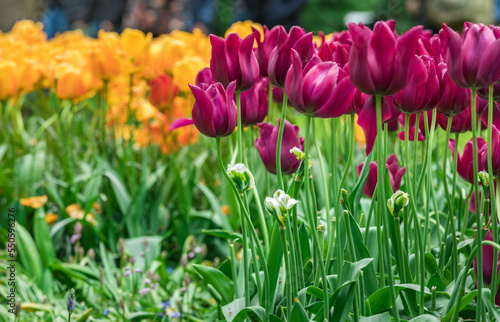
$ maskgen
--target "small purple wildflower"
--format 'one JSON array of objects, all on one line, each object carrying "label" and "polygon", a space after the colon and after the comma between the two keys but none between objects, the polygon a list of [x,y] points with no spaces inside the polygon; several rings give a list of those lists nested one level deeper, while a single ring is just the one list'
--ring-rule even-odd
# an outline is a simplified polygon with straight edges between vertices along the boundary
[{"label": "small purple wildflower", "polygon": [[139,294],[142,296],[144,296],[152,291],[151,290],[150,288],[144,288],[140,290],[139,289]]}]

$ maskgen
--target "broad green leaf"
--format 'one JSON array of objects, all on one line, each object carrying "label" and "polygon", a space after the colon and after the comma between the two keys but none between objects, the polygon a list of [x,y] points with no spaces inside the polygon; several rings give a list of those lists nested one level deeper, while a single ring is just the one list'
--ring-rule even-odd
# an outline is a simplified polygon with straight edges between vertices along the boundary
[{"label": "broad green leaf", "polygon": [[242,322],[246,321],[247,317],[250,321],[260,322],[265,320],[265,310],[263,307],[257,306],[253,306],[245,308],[244,308],[238,312],[236,316],[233,315],[235,319],[228,319],[226,318],[228,322]]},{"label": "broad green leaf", "polygon": [[231,240],[240,239],[241,242],[242,238],[242,235],[238,233],[234,232],[230,230],[211,229],[209,230],[203,230],[203,233],[205,233],[212,236],[219,237],[224,239]]},{"label": "broad green leaf", "polygon": [[71,218],[66,218],[62,220],[57,222],[52,228],[50,232],[50,238],[53,238],[57,232],[58,232],[63,229],[66,225],[70,224],[78,220],[79,219]]},{"label": "broad green leaf", "polygon": [[[156,260],[160,253],[160,244],[164,237],[158,236],[142,236],[144,237],[139,237],[124,239],[124,243],[127,251],[135,258],[137,266],[143,270],[143,271],[147,270],[146,264]],[[147,241],[149,252],[145,252],[144,242]],[[141,256],[143,252],[145,256]]]},{"label": "broad green leaf", "polygon": [[118,177],[116,173],[111,169],[109,169],[102,174],[107,177],[111,183],[112,188],[115,195],[118,206],[122,214],[126,215],[131,202],[131,199],[129,194],[122,181]]},{"label": "broad green leaf", "polygon": [[16,222],[16,254],[21,264],[28,273],[33,277],[34,277],[36,282],[40,285],[42,279],[43,271],[42,261],[39,253],[35,243],[32,238],[30,234],[23,226]]},{"label": "broad green leaf", "polygon": [[428,314],[424,314],[420,316],[418,316],[410,320],[409,322],[440,322],[440,319],[439,319],[435,316]]},{"label": "broad green leaf", "polygon": [[222,207],[214,193],[204,185],[197,183],[197,188],[201,190],[208,200],[212,209],[212,210],[215,215],[212,219],[215,224],[223,229],[223,230],[230,231],[232,230],[232,228],[227,217],[222,213]]},{"label": "broad green leaf", "polygon": [[[370,303],[370,307],[372,314],[377,314],[386,311],[392,307],[392,303],[390,297],[390,292],[389,285],[380,289],[368,297],[368,302]],[[420,293],[420,285],[414,284],[395,284],[396,297],[401,290],[411,290]],[[428,288],[424,289],[425,294],[431,295]]]},{"label": "broad green leaf", "polygon": [[279,232],[279,228],[277,222],[275,222],[272,229],[270,241],[270,247],[267,262],[269,274],[271,290],[271,298],[273,302],[276,296],[278,280],[283,257],[283,252]]},{"label": "broad green leaf", "polygon": [[379,314],[368,317],[361,316],[359,320],[361,322],[391,322],[391,317],[389,313],[388,312],[384,312],[384,313]]},{"label": "broad green leaf", "polygon": [[233,282],[225,275],[220,271],[212,267],[205,266],[201,265],[193,264],[193,266],[197,273],[201,275],[204,280],[209,284],[210,284],[219,292],[222,297],[224,303],[228,303],[232,301],[234,293],[234,289]]},{"label": "broad green leaf", "polygon": [[92,313],[93,309],[94,308],[89,308],[80,315],[76,317],[75,316],[75,321],[78,322],[83,322],[87,321],[90,317]]},{"label": "broad green leaf", "polygon": [[294,302],[290,315],[290,322],[300,322],[309,321],[309,319],[306,312],[299,301],[296,299]]},{"label": "broad green leaf", "polygon": [[490,315],[490,320],[493,316],[496,320],[498,322],[500,321],[500,313],[496,308],[491,302],[491,292],[489,289],[485,288],[483,288],[482,291],[482,297]]},{"label": "broad green leaf", "polygon": [[52,240],[49,233],[49,228],[47,223],[45,219],[45,212],[43,207],[42,207],[35,210],[34,217],[33,232],[36,243],[43,262],[46,267],[47,267],[56,261],[56,257]]},{"label": "broad green leaf", "polygon": [[[462,298],[460,302],[460,305],[459,312],[465,308],[477,295],[477,290],[475,290],[468,293],[464,296]],[[451,308],[451,309],[441,320],[444,322],[450,321],[452,318],[457,305],[456,302],[451,302],[454,297],[453,293],[452,296],[448,305],[455,303]]]}]

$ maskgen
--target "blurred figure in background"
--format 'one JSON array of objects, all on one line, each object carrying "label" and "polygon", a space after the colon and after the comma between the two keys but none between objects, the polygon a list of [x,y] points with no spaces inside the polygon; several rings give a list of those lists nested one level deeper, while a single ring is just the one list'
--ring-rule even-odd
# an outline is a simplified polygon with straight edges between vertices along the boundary
[{"label": "blurred figure in background", "polygon": [[139,29],[145,32],[150,32],[155,36],[177,30],[192,31],[193,28],[200,28],[205,34],[213,32],[215,13],[215,0],[127,0],[125,12],[123,19],[123,27],[134,28]]},{"label": "blurred figure in background", "polygon": [[47,34],[48,38],[52,38],[58,33],[75,29],[82,29],[88,36],[96,37],[99,30],[103,29],[107,31],[119,31],[124,8],[124,0],[49,0],[42,14],[41,20],[44,25],[44,30]]},{"label": "blurred figure in background", "polygon": [[287,29],[295,25],[300,25],[299,16],[301,10],[308,1],[309,0],[235,0],[235,21],[240,21],[251,20],[265,25],[269,28],[278,25],[282,25]]},{"label": "blurred figure in background", "polygon": [[406,0],[406,11],[410,16],[419,18],[420,22],[425,27],[431,29],[435,32],[438,32],[444,22],[453,29],[461,31],[463,28],[463,23],[467,21],[475,23],[491,24],[495,23],[495,9],[497,0],[410,0]]}]

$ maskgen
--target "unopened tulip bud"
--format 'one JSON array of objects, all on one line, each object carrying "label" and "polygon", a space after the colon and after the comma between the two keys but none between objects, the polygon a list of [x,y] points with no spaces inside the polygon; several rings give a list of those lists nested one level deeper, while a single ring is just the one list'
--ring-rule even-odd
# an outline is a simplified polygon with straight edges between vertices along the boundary
[{"label": "unopened tulip bud", "polygon": [[236,186],[239,192],[242,193],[251,189],[255,186],[255,181],[253,176],[251,172],[247,169],[245,165],[241,163],[233,165],[228,165],[227,172]]},{"label": "unopened tulip bud", "polygon": [[300,162],[301,161],[304,159],[305,155],[305,154],[301,149],[296,146],[294,146],[291,150],[290,148],[290,153],[294,154]]},{"label": "unopened tulip bud", "polygon": [[387,205],[391,213],[394,217],[396,217],[402,209],[408,205],[409,201],[409,195],[406,193],[402,191],[398,190],[387,200]]},{"label": "unopened tulip bud", "polygon": [[271,215],[274,217],[283,225],[285,224],[286,214],[282,214],[281,212],[281,208],[279,204],[275,199],[270,197],[266,197],[264,204],[266,209],[269,213]]},{"label": "unopened tulip bud", "polygon": [[486,171],[482,171],[478,173],[478,179],[481,184],[485,190],[489,188],[490,181],[489,183],[489,175]]}]

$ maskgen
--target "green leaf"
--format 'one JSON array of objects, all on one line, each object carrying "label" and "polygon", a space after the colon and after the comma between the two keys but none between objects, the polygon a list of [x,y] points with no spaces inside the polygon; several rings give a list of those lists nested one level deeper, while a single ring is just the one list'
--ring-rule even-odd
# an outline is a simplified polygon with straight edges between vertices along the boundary
[{"label": "green leaf", "polygon": [[270,281],[271,291],[271,297],[273,304],[276,295],[277,289],[277,284],[282,263],[283,254],[279,232],[279,228],[276,220],[272,229],[270,241],[270,247],[267,260]]},{"label": "green leaf", "polygon": [[213,229],[209,230],[202,230],[203,232],[209,235],[222,238],[228,240],[233,240],[238,239],[242,240],[242,236],[241,234],[228,230]]},{"label": "green leaf", "polygon": [[265,309],[259,306],[253,306],[245,308],[244,308],[238,312],[238,314],[231,320],[232,319],[227,319],[228,322],[232,321],[235,322],[242,322],[246,321],[247,317],[250,321],[260,322],[265,320]]},{"label": "green leaf", "polygon": [[410,320],[409,322],[440,322],[440,319],[439,319],[435,316],[428,314],[424,314],[419,316],[418,316]]},{"label": "green leaf", "polygon": [[369,165],[373,157],[373,153],[371,152],[366,158],[360,174],[359,178],[355,186],[349,195],[349,202],[353,207],[353,213],[356,214],[358,213],[360,201],[363,194],[363,189],[369,173]]},{"label": "green leaf", "polygon": [[431,275],[435,273],[439,273],[440,271],[437,262],[435,258],[431,253],[427,252],[426,254],[425,252],[425,268]]},{"label": "green leaf", "polygon": [[293,322],[300,322],[309,321],[308,315],[302,306],[300,302],[301,301],[295,300],[292,309],[290,316],[290,321]]},{"label": "green leaf", "polygon": [[[392,303],[390,297],[390,292],[389,285],[380,289],[368,297],[367,301],[368,300],[372,314],[377,314],[386,311],[392,307]],[[420,293],[420,285],[414,284],[395,284],[396,298],[401,290],[412,290],[416,292]],[[425,294],[431,295],[428,288],[424,289]]]},{"label": "green leaf", "polygon": [[109,169],[102,174],[109,179],[119,207],[122,214],[126,216],[130,203],[131,203],[131,199],[129,194],[121,180],[120,180],[116,174],[113,169]]},{"label": "green leaf", "polygon": [[56,261],[56,257],[54,247],[49,232],[49,228],[46,222],[45,217],[45,211],[42,207],[35,210],[34,217],[33,232],[35,240],[43,262],[47,267]]},{"label": "green leaf", "polygon": [[65,226],[74,222],[78,220],[79,219],[71,218],[66,218],[56,223],[52,228],[50,232],[50,238],[53,238],[57,232],[64,228]]},{"label": "green leaf", "polygon": [[16,246],[17,250],[16,254],[21,264],[30,275],[34,277],[39,286],[42,280],[43,270],[42,261],[39,253],[35,243],[32,238],[30,234],[23,226],[16,222],[16,234],[17,240]]},{"label": "green leaf", "polygon": [[[477,290],[474,290],[463,296],[460,302],[460,305],[459,312],[465,308],[477,295]],[[455,311],[457,305],[456,302],[452,302],[452,301],[455,297],[453,293],[452,296],[448,305],[455,303],[451,308],[451,309],[442,319],[443,322],[446,322],[452,319],[454,311]],[[482,289],[485,290],[485,288]]]},{"label": "green leaf", "polygon": [[[148,269],[146,266],[146,259],[149,264],[158,257],[160,253],[160,245],[163,238],[160,236],[143,236],[139,237],[124,239],[124,243],[128,252],[133,255],[136,261],[137,266],[144,271]],[[149,252],[145,252],[144,241],[147,241]],[[143,252],[144,252],[144,256],[141,256]]]},{"label": "green leaf", "polygon": [[84,322],[88,320],[91,315],[93,308],[89,308],[80,315],[81,316],[76,317],[76,318],[75,322]]},{"label": "green leaf", "polygon": [[359,320],[359,322],[391,322],[391,317],[389,313],[387,312],[383,312],[385,313],[375,315],[368,317],[361,316]]},{"label": "green leaf", "polygon": [[212,209],[214,216],[212,220],[216,225],[227,231],[231,231],[232,229],[228,219],[222,212],[222,207],[214,193],[206,186],[198,183],[197,188],[201,190],[208,200]]},{"label": "green leaf", "polygon": [[482,290],[482,297],[490,315],[490,321],[493,316],[496,320],[498,322],[500,321],[500,314],[496,308],[491,302],[491,293],[490,289],[484,288]]},{"label": "green leaf", "polygon": [[209,284],[210,284],[219,292],[222,297],[224,303],[228,303],[232,301],[234,294],[234,289],[233,282],[225,275],[220,271],[214,268],[201,265],[193,264],[193,266],[197,273],[201,275],[204,280]]}]

